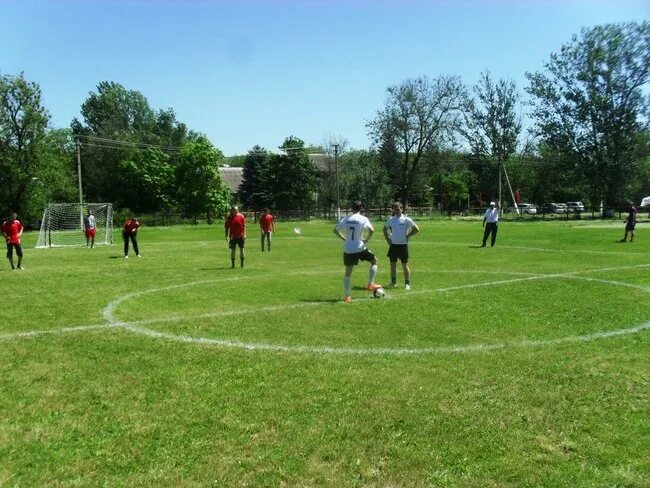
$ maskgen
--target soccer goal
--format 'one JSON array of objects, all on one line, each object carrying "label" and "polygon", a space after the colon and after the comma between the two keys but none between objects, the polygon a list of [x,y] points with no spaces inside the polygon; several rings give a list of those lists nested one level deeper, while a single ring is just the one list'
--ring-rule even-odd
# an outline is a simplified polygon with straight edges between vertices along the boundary
[{"label": "soccer goal", "polygon": [[86,246],[86,240],[84,230],[84,219],[91,210],[95,218],[96,235],[95,240],[95,245],[112,245],[113,218],[112,203],[58,203],[48,205],[45,210],[41,224],[36,248],[75,246]]}]

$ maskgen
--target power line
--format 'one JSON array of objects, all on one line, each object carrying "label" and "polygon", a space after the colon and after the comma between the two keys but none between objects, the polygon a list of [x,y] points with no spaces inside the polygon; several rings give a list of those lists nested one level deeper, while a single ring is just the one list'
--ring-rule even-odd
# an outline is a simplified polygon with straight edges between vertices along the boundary
[{"label": "power line", "polygon": [[77,139],[81,140],[83,145],[86,146],[103,147],[117,149],[133,148],[140,149],[158,149],[162,151],[177,152],[181,150],[181,147],[177,146],[154,144],[106,138],[96,136],[84,135],[74,135]]}]

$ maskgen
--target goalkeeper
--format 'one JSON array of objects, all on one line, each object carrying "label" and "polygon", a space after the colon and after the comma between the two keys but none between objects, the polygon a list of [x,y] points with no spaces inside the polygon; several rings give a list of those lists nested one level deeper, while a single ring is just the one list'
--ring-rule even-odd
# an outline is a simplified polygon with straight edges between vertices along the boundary
[{"label": "goalkeeper", "polygon": [[87,247],[93,248],[95,240],[96,232],[96,222],[94,214],[93,216],[93,211],[89,209],[88,214],[83,220]]}]

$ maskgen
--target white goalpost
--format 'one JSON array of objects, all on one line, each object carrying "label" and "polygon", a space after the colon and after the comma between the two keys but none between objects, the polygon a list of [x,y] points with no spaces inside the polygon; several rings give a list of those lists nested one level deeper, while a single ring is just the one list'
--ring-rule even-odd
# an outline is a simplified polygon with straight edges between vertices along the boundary
[{"label": "white goalpost", "polygon": [[48,204],[44,212],[41,224],[36,248],[76,246],[83,246],[87,244],[84,232],[84,219],[91,209],[95,218],[96,228],[95,245],[112,245],[113,218],[112,203],[59,203],[57,204]]}]

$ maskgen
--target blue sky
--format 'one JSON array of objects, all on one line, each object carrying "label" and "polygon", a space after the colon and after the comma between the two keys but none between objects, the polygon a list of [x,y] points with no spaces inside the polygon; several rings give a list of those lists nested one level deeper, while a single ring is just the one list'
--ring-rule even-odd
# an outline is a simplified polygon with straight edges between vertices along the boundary
[{"label": "blue sky", "polygon": [[256,144],[273,150],[290,134],[316,145],[332,137],[347,139],[353,148],[369,148],[366,124],[383,105],[387,87],[416,76],[458,75],[468,85],[475,83],[482,71],[489,69],[495,78],[512,78],[523,92],[526,72],[540,70],[546,60],[583,27],[612,22],[638,21],[650,18],[650,2],[646,0],[487,0],[483,1],[349,0],[244,0],[238,1],[161,0],[0,0],[0,74],[16,74],[24,70],[25,77],[40,84],[53,127],[67,127],[79,113],[81,104],[100,81],[115,81],[146,96],[153,109],[173,107],[179,120],[205,135],[227,155],[242,154]]}]

